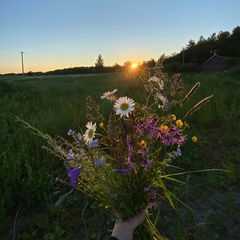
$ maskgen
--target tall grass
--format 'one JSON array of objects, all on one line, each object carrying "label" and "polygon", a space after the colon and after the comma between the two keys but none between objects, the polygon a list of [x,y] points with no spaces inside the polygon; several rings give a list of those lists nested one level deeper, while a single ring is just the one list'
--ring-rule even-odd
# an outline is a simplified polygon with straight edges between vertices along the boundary
[{"label": "tall grass", "polygon": [[[58,135],[66,136],[69,129],[79,130],[85,126],[85,99],[89,94],[100,104],[101,112],[109,108],[106,102],[100,102],[100,97],[104,92],[118,88],[118,96],[125,95],[131,97],[141,102],[143,85],[134,73],[115,73],[113,74],[85,75],[51,76],[32,77],[28,76],[0,76],[0,159],[1,169],[0,180],[1,184],[0,195],[0,239],[12,239],[15,233],[17,239],[75,239],[69,235],[76,231],[87,239],[103,239],[103,234],[107,235],[108,224],[112,223],[110,219],[102,221],[89,216],[93,214],[101,214],[90,200],[78,195],[71,196],[67,201],[65,208],[52,209],[53,203],[59,196],[52,196],[53,192],[63,193],[68,190],[54,181],[56,177],[66,179],[65,172],[62,165],[51,156],[42,150],[43,141],[31,134],[14,117],[18,116],[44,132],[53,136]],[[212,175],[203,180],[208,182],[209,187],[203,191],[206,195],[223,186],[229,190],[233,183],[237,186],[234,193],[228,194],[229,199],[239,193],[239,162],[240,156],[239,145],[240,129],[239,122],[240,114],[239,110],[240,102],[239,92],[240,86],[239,75],[201,74],[186,74],[182,75],[185,84],[186,92],[197,82],[201,81],[201,86],[195,95],[186,105],[186,111],[194,104],[204,97],[213,94],[215,98],[192,116],[189,120],[193,134],[198,136],[199,142],[196,150],[185,149],[186,154],[178,165],[185,168],[194,169],[201,167],[221,167],[232,171],[226,176]],[[163,213],[166,219],[160,223],[166,227],[165,233],[170,237],[177,239],[212,239],[214,238],[203,238],[211,233],[209,226],[193,228],[192,223],[200,220],[191,213],[187,213],[190,216],[172,214],[171,218],[175,228],[171,233],[168,223],[171,210],[166,207],[169,211]],[[190,186],[191,192],[187,187],[176,189],[186,199],[191,198],[192,191],[198,194],[202,187],[194,177],[190,177],[193,181]],[[236,231],[230,232],[223,223],[215,221],[215,232],[211,236],[223,232],[227,236],[239,236]],[[210,216],[205,216],[205,220],[213,221],[214,214]],[[76,230],[75,224],[80,222],[81,230]],[[228,208],[234,213],[234,204]],[[77,211],[80,216],[72,217]],[[224,213],[228,216],[228,211],[224,210]],[[32,219],[31,224],[26,219]],[[237,225],[240,220],[234,220]],[[63,219],[68,219],[71,223]],[[192,200],[188,203],[192,204]],[[64,209],[68,209],[67,213]]]}]

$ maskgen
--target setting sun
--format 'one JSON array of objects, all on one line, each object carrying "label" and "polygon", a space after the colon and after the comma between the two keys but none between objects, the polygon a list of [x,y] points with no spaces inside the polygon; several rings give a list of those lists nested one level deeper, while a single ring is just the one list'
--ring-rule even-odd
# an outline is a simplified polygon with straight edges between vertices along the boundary
[{"label": "setting sun", "polygon": [[132,63],[131,67],[133,68],[133,69],[137,67],[139,65],[136,63]]}]

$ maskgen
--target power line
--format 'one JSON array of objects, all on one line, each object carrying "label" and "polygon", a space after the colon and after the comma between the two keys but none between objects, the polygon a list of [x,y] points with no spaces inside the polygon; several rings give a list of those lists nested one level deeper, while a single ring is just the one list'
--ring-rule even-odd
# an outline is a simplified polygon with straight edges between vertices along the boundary
[{"label": "power line", "polygon": [[10,51],[19,52],[19,50],[8,48],[0,48],[2,50]]},{"label": "power line", "polygon": [[[46,57],[37,55],[37,54],[30,52],[26,52],[26,51],[23,53],[27,53],[29,55],[39,58],[52,62],[58,63],[61,64],[68,64],[68,63],[61,61],[56,60]],[[13,49],[9,48],[4,48],[0,47],[1,50],[10,51],[16,52],[20,52],[21,54],[22,50]]]},{"label": "power line", "polygon": [[68,63],[61,61],[56,60],[46,57],[38,55],[34,53],[26,52],[27,54],[35,57],[40,58],[44,60],[46,60],[50,62],[53,62],[61,64],[68,64]]}]

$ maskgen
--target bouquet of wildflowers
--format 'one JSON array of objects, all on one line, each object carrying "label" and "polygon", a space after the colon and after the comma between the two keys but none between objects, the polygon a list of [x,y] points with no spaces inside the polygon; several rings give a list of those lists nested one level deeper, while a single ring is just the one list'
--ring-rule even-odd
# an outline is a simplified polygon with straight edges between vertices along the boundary
[{"label": "bouquet of wildflowers", "polygon": [[[161,201],[167,201],[173,206],[173,195],[166,184],[165,180],[177,181],[171,174],[171,160],[181,155],[181,147],[185,142],[187,138],[185,131],[188,126],[184,119],[210,100],[211,96],[204,99],[189,110],[181,120],[170,111],[174,108],[180,107],[187,101],[196,90],[200,83],[197,83],[184,98],[183,96],[183,83],[178,73],[170,77],[161,71],[162,61],[158,61],[154,74],[145,70],[140,76],[145,88],[146,103],[142,104],[127,96],[117,96],[117,89],[105,93],[101,96],[101,101],[111,101],[112,109],[106,120],[100,112],[100,108],[90,96],[86,100],[87,121],[86,128],[82,131],[76,132],[72,129],[68,131],[68,140],[63,138],[55,139],[34,129],[42,137],[48,142],[46,149],[62,160],[70,180],[70,186],[93,198],[103,207],[110,209],[113,215],[120,219],[127,219],[133,216],[142,209],[157,209]],[[145,232],[139,239],[163,239],[152,221],[148,219],[144,222]],[[192,139],[196,141],[196,137]]]}]

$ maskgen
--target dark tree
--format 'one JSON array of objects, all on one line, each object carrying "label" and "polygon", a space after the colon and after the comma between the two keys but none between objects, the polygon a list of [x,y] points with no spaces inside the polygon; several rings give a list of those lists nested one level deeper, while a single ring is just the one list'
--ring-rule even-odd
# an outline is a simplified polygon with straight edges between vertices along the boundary
[{"label": "dark tree", "polygon": [[156,62],[153,58],[147,62],[147,66],[150,68],[151,68],[155,67],[156,63]]},{"label": "dark tree", "polygon": [[187,45],[187,49],[193,48],[196,44],[194,40],[190,39],[188,44]]},{"label": "dark tree", "polygon": [[104,61],[101,54],[99,54],[95,64],[96,72],[103,72],[104,68]]}]

